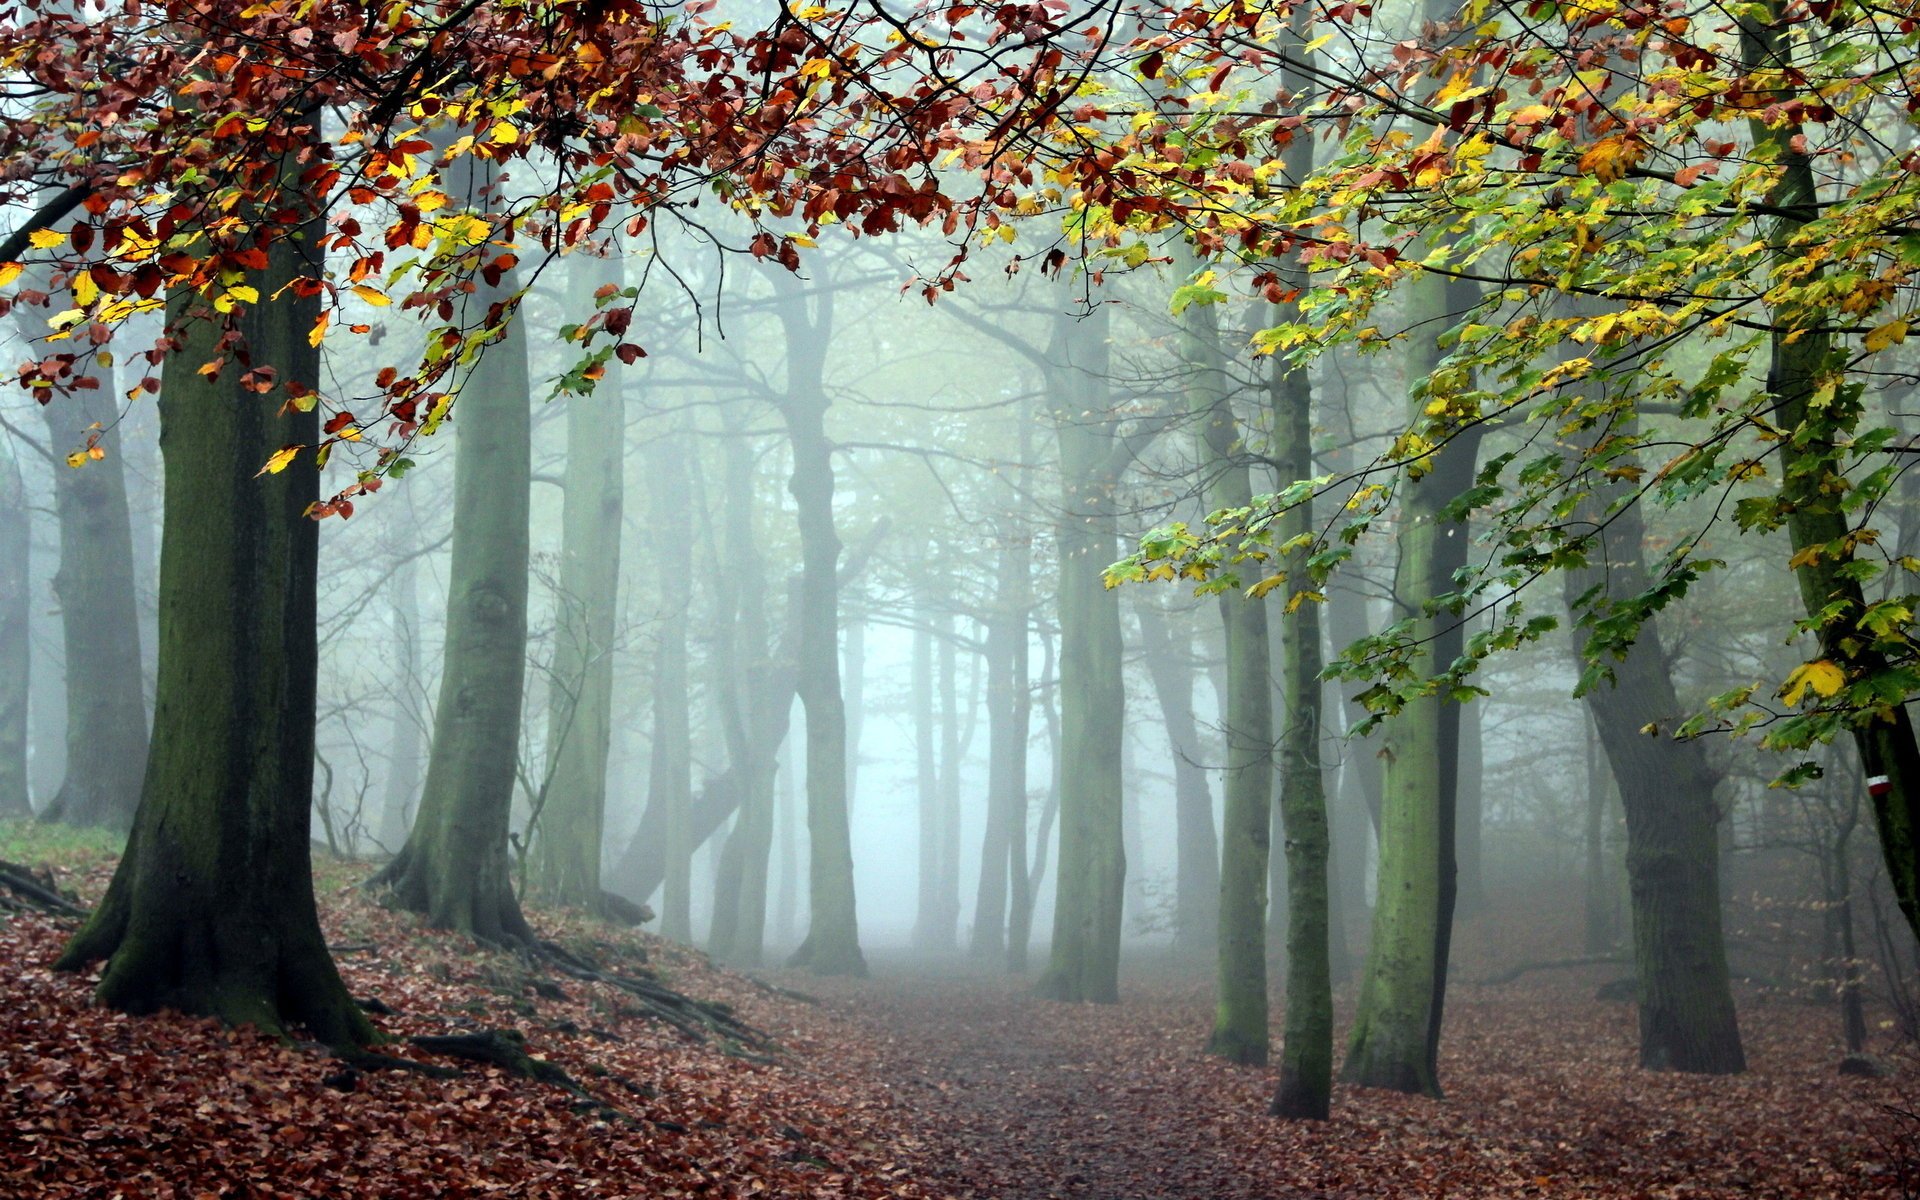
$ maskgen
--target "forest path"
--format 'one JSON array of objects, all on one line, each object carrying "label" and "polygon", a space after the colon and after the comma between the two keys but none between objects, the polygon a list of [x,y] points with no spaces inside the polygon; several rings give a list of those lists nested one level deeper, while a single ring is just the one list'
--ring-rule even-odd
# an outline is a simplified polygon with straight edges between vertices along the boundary
[{"label": "forest path", "polygon": [[[1031,980],[956,973],[881,960],[872,980],[797,982],[838,1014],[872,1031],[885,1078],[949,1154],[934,1167],[934,1181],[958,1196],[1017,1200],[1205,1200],[1247,1194],[1247,1171],[1206,1129],[1207,1119],[1167,1093],[1173,1060],[1200,1061],[1210,1013],[1204,984],[1159,982],[1129,991],[1122,1006],[1068,1005],[1032,997]],[[1217,1065],[1244,1078],[1242,1085],[1265,1088],[1266,1071]]]}]

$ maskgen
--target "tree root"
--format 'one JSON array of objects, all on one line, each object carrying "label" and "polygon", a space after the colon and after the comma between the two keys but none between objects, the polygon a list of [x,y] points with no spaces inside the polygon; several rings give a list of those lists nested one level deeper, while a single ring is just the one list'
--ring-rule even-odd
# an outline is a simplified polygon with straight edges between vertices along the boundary
[{"label": "tree root", "polygon": [[38,912],[53,915],[79,918],[87,916],[87,911],[59,890],[49,869],[43,868],[36,874],[32,867],[0,860],[0,911],[21,912]]},{"label": "tree root", "polygon": [[654,979],[604,970],[598,964],[553,942],[537,942],[530,955],[538,962],[572,979],[608,984],[630,995],[643,1014],[666,1024],[695,1041],[706,1042],[710,1035],[719,1038],[729,1052],[753,1051],[741,1056],[762,1058],[777,1049],[768,1037],[737,1017],[731,1006],[721,1002],[698,1000],[668,988]]},{"label": "tree root", "polygon": [[565,1070],[550,1062],[532,1057],[527,1053],[525,1037],[516,1031],[487,1030],[474,1033],[449,1035],[420,1035],[409,1037],[409,1043],[431,1053],[485,1063],[519,1076],[555,1085],[583,1095],[584,1091]]}]

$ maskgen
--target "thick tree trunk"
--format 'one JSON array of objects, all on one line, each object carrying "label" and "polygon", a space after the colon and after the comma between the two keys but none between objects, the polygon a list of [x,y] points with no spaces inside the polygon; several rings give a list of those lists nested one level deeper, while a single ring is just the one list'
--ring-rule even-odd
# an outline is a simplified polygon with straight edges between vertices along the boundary
[{"label": "thick tree trunk", "polygon": [[[1168,739],[1175,788],[1176,864],[1174,951],[1184,957],[1212,958],[1219,932],[1220,852],[1204,752],[1193,710],[1194,665],[1190,637],[1175,637],[1173,621],[1147,598],[1136,596],[1143,655]],[[1183,613],[1178,618],[1183,634],[1188,632]]]},{"label": "thick tree trunk", "polygon": [[0,818],[32,816],[31,791],[27,767],[30,660],[29,632],[31,613],[30,564],[31,524],[25,488],[10,436],[0,436]]},{"label": "thick tree trunk", "polygon": [[1121,757],[1124,734],[1123,648],[1117,592],[1104,587],[1103,571],[1116,558],[1115,441],[1108,400],[1108,312],[1103,305],[1081,321],[1064,315],[1057,320],[1049,388],[1060,453],[1062,509],[1057,530],[1060,639],[1059,853],[1050,962],[1035,991],[1056,1000],[1116,1003],[1126,864],[1123,845]]},{"label": "thick tree trunk", "polygon": [[53,466],[61,551],[52,587],[60,610],[65,651],[67,732],[66,777],[41,817],[70,824],[127,830],[132,822],[148,748],[148,726],[143,683],[129,513],[111,371],[103,371],[103,387],[63,398],[42,408],[51,450],[58,458],[87,449],[89,435],[98,437],[105,458],[83,460],[81,467]]},{"label": "thick tree trunk", "polygon": [[[388,888],[398,906],[423,914],[432,926],[466,933],[485,943],[516,944],[532,939],[515,894],[508,854],[509,821],[515,781],[526,651],[530,460],[529,366],[524,326],[516,322],[489,346],[461,385],[451,419],[456,437],[452,540],[443,670],[421,805],[407,844],[369,884]],[[473,302],[499,305],[518,289],[513,271],[495,288],[481,287]]]},{"label": "thick tree trunk", "polygon": [[865,975],[866,965],[859,946],[846,783],[846,724],[839,669],[838,562],[842,546],[834,526],[834,471],[823,419],[830,402],[824,386],[824,359],[832,334],[832,292],[817,297],[812,315],[797,281],[781,272],[774,276],[779,315],[786,333],[787,387],[781,406],[793,452],[793,473],[788,486],[796,505],[802,556],[800,631],[797,646],[798,694],[806,713],[810,930],[789,963],[825,975]]},{"label": "thick tree trunk", "polygon": [[[1322,728],[1322,648],[1319,604],[1307,594],[1316,589],[1300,555],[1282,566],[1288,571],[1281,636],[1283,660],[1280,754],[1280,812],[1287,872],[1286,1006],[1280,1076],[1270,1109],[1274,1115],[1297,1119],[1326,1120],[1330,1104],[1333,1056],[1332,968],[1330,958],[1330,836],[1320,749]],[[1274,362],[1270,383],[1277,472],[1282,486],[1312,477],[1312,387],[1307,372]],[[1311,500],[1284,512],[1275,523],[1275,540],[1283,546],[1317,531]]]},{"label": "thick tree trunk", "polygon": [[1027,749],[1031,701],[1028,676],[1028,625],[1030,614],[1031,540],[1014,515],[1000,521],[995,593],[986,631],[987,700],[989,733],[988,801],[970,952],[977,959],[1003,959],[1010,944],[1009,917],[1013,891],[1024,890],[1027,807]]},{"label": "thick tree trunk", "polygon": [[64,970],[106,959],[96,995],[110,1007],[137,1014],[170,1008],[281,1032],[300,1025],[335,1047],[364,1044],[373,1032],[340,981],[321,933],[312,891],[309,835],[314,749],[318,527],[303,514],[317,497],[318,475],[310,449],[278,473],[261,474],[262,464],[284,445],[319,442],[319,414],[287,403],[287,383],[320,384],[318,353],[307,341],[319,301],[286,288],[293,279],[321,273],[305,246],[286,235],[269,246],[269,267],[256,283],[271,302],[245,308],[237,318],[251,365],[273,367],[278,385],[264,396],[240,385],[238,361],[213,378],[198,369],[217,356],[222,331],[200,296],[176,293],[167,309],[177,345],[166,361],[160,404],[166,488],[160,592],[160,654],[154,735],[133,831],[106,895],[58,961]]},{"label": "thick tree trunk", "polygon": [[[1717,781],[1700,742],[1672,737],[1671,729],[1683,718],[1657,622],[1649,615],[1624,659],[1610,664],[1614,681],[1596,680],[1584,695],[1626,812],[1627,853],[1640,1018],[1640,1060],[1642,1067],[1717,1074],[1740,1072],[1745,1065],[1732,997],[1722,933],[1718,832],[1720,813],[1712,795]],[[1610,510],[1609,499],[1625,499],[1618,488],[1607,488],[1587,498],[1579,516],[1601,528],[1584,566],[1566,571],[1565,588],[1570,605],[1592,591],[1626,603],[1652,587],[1643,557],[1644,523],[1637,503]],[[1662,730],[1652,737],[1641,731],[1651,722]],[[1631,426],[1613,431],[1631,439]]]},{"label": "thick tree trunk", "polygon": [[[599,910],[607,759],[611,744],[613,667],[623,503],[625,407],[619,376],[602,380],[595,392],[566,398],[566,457],[556,638],[548,705],[547,764],[534,850],[534,885],[549,902],[590,910]],[[621,266],[617,259],[577,255],[571,266],[569,292],[576,311],[590,311],[599,288],[623,284]],[[685,579],[678,552],[664,580]],[[683,519],[684,509],[668,519]]]}]

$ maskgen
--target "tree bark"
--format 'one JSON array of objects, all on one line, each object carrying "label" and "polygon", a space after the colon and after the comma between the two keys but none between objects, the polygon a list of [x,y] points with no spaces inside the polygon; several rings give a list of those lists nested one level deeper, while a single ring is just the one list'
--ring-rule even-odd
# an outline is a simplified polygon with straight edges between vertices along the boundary
[{"label": "tree bark", "polygon": [[[1315,587],[1302,559],[1288,565],[1281,633],[1283,663],[1280,756],[1280,812],[1287,872],[1286,1005],[1280,1076],[1269,1111],[1286,1118],[1324,1120],[1329,1115],[1333,1057],[1332,970],[1330,956],[1330,836],[1321,753],[1322,649],[1319,604],[1309,594]],[[1282,485],[1312,477],[1312,386],[1306,371],[1274,362],[1270,382],[1276,467]],[[1275,538],[1280,545],[1312,536],[1317,528],[1310,499],[1282,514],[1275,523]]]},{"label": "tree bark", "polygon": [[[566,397],[566,451],[555,649],[549,688],[546,768],[534,850],[534,882],[539,893],[552,902],[597,912],[601,904],[601,869],[607,761],[611,744],[613,660],[615,647],[624,484],[625,404],[619,375],[603,379],[593,393]],[[569,293],[576,311],[590,311],[603,286],[621,287],[624,277],[618,259],[577,255],[570,268]],[[685,579],[678,554],[662,580]]]},{"label": "tree bark", "polygon": [[[256,282],[270,303],[246,306],[234,314],[247,352],[216,377],[198,371],[218,355],[222,328],[200,296],[182,292],[169,297],[168,318],[174,345],[164,364],[160,406],[166,486],[159,599],[161,635],[154,734],[133,830],[107,893],[56,964],[69,971],[106,959],[96,995],[104,1005],[137,1015],[170,1008],[281,1032],[300,1025],[331,1046],[358,1046],[374,1035],[336,973],[318,923],[309,856],[314,749],[318,525],[303,515],[318,493],[318,471],[310,450],[277,473],[261,474],[262,464],[285,444],[317,444],[320,413],[288,404],[288,383],[320,384],[318,352],[307,340],[320,302],[287,286],[321,274],[311,224],[302,236],[284,232],[267,246],[269,265]],[[274,367],[276,387],[262,395],[238,383],[246,365]],[[134,677],[137,658],[119,664]]]},{"label": "tree bark", "polygon": [[[665,816],[665,870],[660,933],[683,943],[691,943],[692,855],[708,838],[696,837],[692,809],[691,752],[692,727],[687,624],[691,602],[691,580],[680,548],[662,542],[653,572],[660,585],[660,612],[656,635],[652,692],[653,737],[649,766],[649,808],[659,808]],[[651,524],[657,529],[670,529],[689,512],[689,481],[685,457],[691,450],[683,437],[658,435],[648,450]]]},{"label": "tree bark", "polygon": [[11,435],[0,436],[0,818],[32,817],[31,790],[27,767],[30,655],[29,631],[31,614],[30,564],[31,528],[26,492]]},{"label": "tree bark", "polygon": [[1048,387],[1060,454],[1062,506],[1057,532],[1060,640],[1059,848],[1050,963],[1036,987],[1037,995],[1064,1001],[1113,1003],[1118,1001],[1118,971],[1126,865],[1123,845],[1121,760],[1124,731],[1123,649],[1117,593],[1104,587],[1103,572],[1116,556],[1115,439],[1107,394],[1109,353],[1107,308],[1098,305],[1087,318],[1057,317]]},{"label": "tree bark", "polygon": [[787,387],[780,406],[794,455],[789,489],[796,503],[802,561],[797,693],[806,712],[810,925],[808,934],[788,962],[824,975],[865,975],[866,965],[859,946],[846,783],[846,723],[839,668],[838,561],[842,547],[834,526],[832,445],[823,424],[830,401],[824,386],[824,359],[832,334],[832,291],[817,296],[812,314],[797,279],[776,272],[777,311],[786,335]]},{"label": "tree bark", "polygon": [[[1168,739],[1175,788],[1176,856],[1174,951],[1185,958],[1212,958],[1219,932],[1220,851],[1214,816],[1212,795],[1205,768],[1206,757],[1193,711],[1193,668],[1191,638],[1176,638],[1170,618],[1146,598],[1136,597],[1143,655]],[[1183,633],[1188,631],[1181,613]]]},{"label": "tree bark", "polygon": [[59,399],[42,407],[51,451],[58,458],[87,449],[89,435],[97,437],[106,457],[72,468],[60,463],[52,466],[61,551],[53,586],[61,616],[65,654],[67,730],[66,779],[40,816],[68,824],[128,830],[141,792],[148,738],[127,492],[110,370],[101,370],[103,387]]},{"label": "tree bark", "polygon": [[[460,386],[451,418],[456,438],[452,539],[442,677],[420,810],[404,848],[368,885],[389,888],[396,905],[423,914],[432,927],[455,930],[491,944],[521,944],[533,938],[514,891],[508,852],[509,821],[515,782],[526,652],[530,461],[529,363],[524,327],[516,321],[488,347]],[[500,305],[518,290],[517,274],[509,270],[498,287],[480,286],[473,303]]]},{"label": "tree bark", "polygon": [[[1611,663],[1613,682],[1594,678],[1584,694],[1626,813],[1627,852],[1640,1024],[1640,1060],[1642,1067],[1714,1074],[1737,1073],[1746,1066],[1735,1015],[1722,932],[1718,832],[1720,813],[1712,795],[1718,780],[1700,743],[1671,736],[1683,715],[1657,622],[1648,616],[1623,660]],[[1653,586],[1644,561],[1645,530],[1639,505],[1628,503],[1609,513],[1609,500],[1626,499],[1617,484],[1588,495],[1578,516],[1599,527],[1585,565],[1567,570],[1563,581],[1570,606],[1592,593],[1624,601],[1643,594]],[[1652,737],[1642,731],[1649,722],[1662,728]],[[1584,667],[1587,653],[1577,644],[1577,657]],[[1629,425],[1613,431],[1631,439]]]}]

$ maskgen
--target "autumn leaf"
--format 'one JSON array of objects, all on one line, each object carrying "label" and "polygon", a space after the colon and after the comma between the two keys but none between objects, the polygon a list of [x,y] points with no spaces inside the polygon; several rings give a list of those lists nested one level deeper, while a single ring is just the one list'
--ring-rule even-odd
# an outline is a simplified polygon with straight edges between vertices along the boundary
[{"label": "autumn leaf", "polygon": [[52,229],[42,228],[33,231],[29,236],[29,244],[35,249],[51,249],[66,245],[68,240],[66,236]]},{"label": "autumn leaf", "polygon": [[279,473],[292,463],[303,446],[298,444],[290,444],[283,447],[272,455],[264,466],[256,474],[256,479],[259,475]]},{"label": "autumn leaf", "polygon": [[1805,663],[1792,671],[1777,694],[1790,706],[1798,706],[1809,689],[1819,698],[1829,698],[1835,695],[1845,686],[1846,678],[1843,669],[1829,660],[1823,659]]},{"label": "autumn leaf", "polygon": [[1647,143],[1636,135],[1626,134],[1606,138],[1590,147],[1581,156],[1578,164],[1581,172],[1593,175],[1602,183],[1610,183],[1623,177],[1630,168],[1637,164],[1647,149]]},{"label": "autumn leaf", "polygon": [[1881,325],[1870,331],[1864,338],[1864,348],[1870,352],[1878,352],[1892,346],[1904,342],[1908,331],[1908,320],[1898,319]]}]

